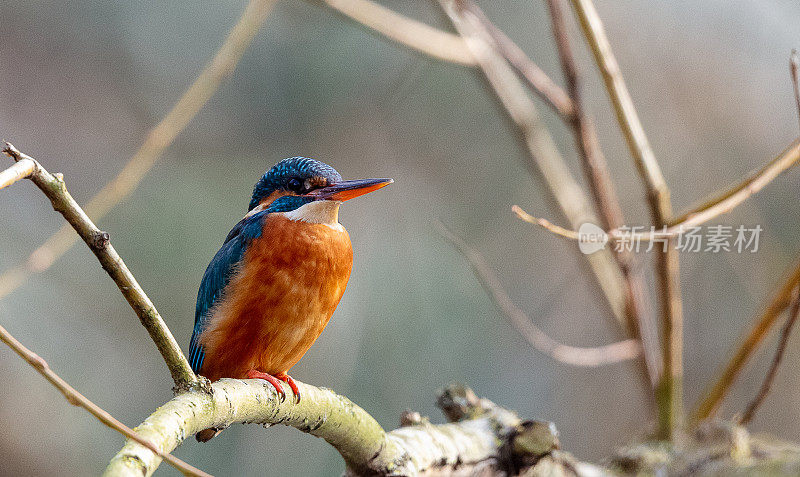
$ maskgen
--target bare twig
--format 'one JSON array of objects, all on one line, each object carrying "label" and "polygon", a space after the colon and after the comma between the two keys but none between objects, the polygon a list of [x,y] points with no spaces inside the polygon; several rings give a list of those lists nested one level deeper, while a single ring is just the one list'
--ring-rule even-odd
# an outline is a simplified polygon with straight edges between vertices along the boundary
[{"label": "bare twig", "polygon": [[[655,226],[659,228],[668,224],[671,219],[672,211],[668,188],[644,131],[605,32],[602,22],[591,0],[571,0],[577,14],[585,37],[592,50],[595,61],[603,76],[606,88],[616,113],[619,124],[646,188],[651,217]],[[680,422],[682,411],[682,338],[683,324],[679,277],[679,256],[672,243],[672,239],[668,239],[665,251],[656,254],[656,261],[662,317],[663,354],[663,370],[657,392],[659,412],[659,434],[665,438],[671,438]]]},{"label": "bare twig", "polygon": [[748,198],[762,189],[778,176],[796,164],[800,158],[800,139],[797,139],[774,159],[742,182],[687,212],[669,221],[670,229],[675,229],[679,226],[689,227],[699,225],[721,215],[729,212]]},{"label": "bare twig", "polygon": [[[588,222],[597,223],[597,219],[587,198],[567,167],[546,127],[542,124],[533,102],[511,68],[502,56],[492,48],[492,39],[475,15],[463,9],[460,1],[440,0],[441,5],[467,43],[492,89],[511,120],[517,126],[520,138],[527,150],[527,164],[532,174],[540,174],[552,196],[571,225],[576,228],[581,224]],[[609,251],[602,252],[586,256],[596,279],[610,306],[613,314],[623,329],[627,328],[625,313],[625,295],[622,275]]]},{"label": "bare twig", "polygon": [[[213,95],[223,81],[231,75],[243,53],[270,12],[276,0],[251,0],[242,15],[214,57],[164,118],[149,133],[144,143],[114,179],[106,185],[87,202],[85,212],[95,220],[100,220],[117,204],[130,194],[178,135]],[[17,289],[30,275],[46,270],[75,244],[77,239],[68,225],[64,225],[32,253],[25,262],[4,272],[0,277],[0,300]]]},{"label": "bare twig", "polygon": [[798,263],[792,273],[776,293],[766,308],[755,320],[750,330],[741,343],[713,386],[709,389],[692,415],[692,423],[696,424],[714,414],[729,391],[733,383],[751,356],[777,321],[780,315],[791,303],[794,290],[800,285],[800,263]]},{"label": "bare twig", "polygon": [[538,328],[522,309],[516,305],[504,289],[499,279],[493,272],[481,254],[470,247],[443,224],[437,221],[436,226],[440,233],[467,259],[480,283],[518,332],[537,350],[562,363],[583,367],[594,367],[616,363],[637,358],[642,353],[638,340],[629,339],[598,347],[576,347],[563,344],[553,339]]},{"label": "bare twig", "polygon": [[797,50],[793,49],[790,56],[790,70],[793,86],[798,115],[798,120],[800,120],[800,82],[798,78],[798,69],[800,69],[800,58],[798,55]]},{"label": "bare twig", "polygon": [[34,183],[50,200],[55,210],[60,213],[96,256],[105,270],[118,286],[123,295],[135,312],[155,343],[170,371],[177,391],[182,391],[199,384],[198,378],[194,373],[176,341],[153,304],[139,285],[130,271],[110,243],[109,234],[98,229],[88,216],[67,191],[63,178],[51,174],[32,158],[22,153],[9,143],[5,143],[2,152],[17,161],[27,160],[35,163],[34,171],[28,176]]},{"label": "bare twig", "polygon": [[476,61],[462,39],[456,35],[440,30],[395,12],[383,6],[368,0],[315,0],[327,5],[342,14],[398,43],[441,60],[468,66],[476,66]]},{"label": "bare twig", "polygon": [[739,420],[740,425],[747,425],[752,419],[758,409],[765,399],[769,392],[784,354],[792,329],[800,313],[800,288],[795,288],[793,293],[791,310],[784,326],[781,331],[779,343],[769,369],[763,381],[759,392],[749,404]]},{"label": "bare twig", "polygon": [[155,445],[135,432],[81,394],[53,371],[45,360],[22,344],[4,328],[0,325],[0,340],[7,345],[18,355],[29,364],[63,394],[65,398],[70,404],[84,409],[95,417],[103,424],[145,447],[166,461],[185,475],[210,477],[210,475],[161,450]]},{"label": "bare twig", "polygon": [[535,63],[531,60],[519,46],[489,20],[480,8],[472,2],[464,1],[463,6],[472,13],[489,35],[498,51],[508,62],[525,80],[534,92],[549,105],[564,119],[568,121],[575,115],[573,100],[566,91],[558,85]]},{"label": "bare twig", "polygon": [[[562,0],[548,0],[552,29],[569,95],[573,102],[574,114],[565,120],[573,131],[583,170],[591,191],[603,227],[607,230],[614,229],[624,225],[623,213],[612,182],[607,162],[602,152],[593,122],[583,105],[579,72],[570,44],[567,26],[562,7]],[[625,280],[626,305],[629,327],[633,336],[641,341],[644,352],[646,370],[652,388],[656,386],[661,372],[661,358],[658,353],[658,334],[654,320],[649,309],[643,273],[632,264],[635,259],[631,253],[625,250],[619,251],[615,248],[614,253]]]},{"label": "bare twig", "polygon": [[[701,205],[673,219],[668,227],[659,231],[651,233],[647,232],[633,234],[617,229],[610,230],[606,232],[610,240],[634,238],[641,241],[648,241],[657,238],[676,237],[691,227],[699,226],[713,219],[731,211],[751,196],[760,191],[781,174],[797,164],[800,159],[800,139],[797,139],[774,159],[740,183],[706,201]],[[520,216],[525,220],[542,226],[559,235],[572,239],[578,239],[577,232],[556,226],[546,226],[551,223],[544,219]]]}]

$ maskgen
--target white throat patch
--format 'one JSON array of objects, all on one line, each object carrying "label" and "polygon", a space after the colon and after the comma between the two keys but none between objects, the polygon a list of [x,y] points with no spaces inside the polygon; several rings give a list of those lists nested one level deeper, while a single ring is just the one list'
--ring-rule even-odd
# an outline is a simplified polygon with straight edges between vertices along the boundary
[{"label": "white throat patch", "polygon": [[282,214],[290,220],[312,223],[323,224],[333,226],[340,226],[338,222],[338,213],[341,202],[328,200],[317,200],[306,204],[294,210]]}]

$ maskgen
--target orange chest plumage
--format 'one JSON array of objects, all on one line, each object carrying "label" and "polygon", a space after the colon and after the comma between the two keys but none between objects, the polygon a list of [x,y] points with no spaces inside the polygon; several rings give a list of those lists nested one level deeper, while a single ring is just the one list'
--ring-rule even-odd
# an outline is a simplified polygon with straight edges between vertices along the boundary
[{"label": "orange chest plumage", "polygon": [[223,293],[223,297],[213,309],[209,322],[200,339],[206,354],[201,373],[212,380],[222,377],[243,378],[251,368],[271,374],[285,373],[306,353],[325,327],[344,293],[352,267],[352,248],[348,234],[339,223],[330,225],[291,220],[279,214],[270,214],[265,221],[261,237],[254,239],[246,251],[238,269]]}]

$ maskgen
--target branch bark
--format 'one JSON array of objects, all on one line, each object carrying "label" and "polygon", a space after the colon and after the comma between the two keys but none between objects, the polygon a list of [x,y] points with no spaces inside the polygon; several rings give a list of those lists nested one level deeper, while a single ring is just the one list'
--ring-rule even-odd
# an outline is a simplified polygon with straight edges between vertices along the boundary
[{"label": "branch bark", "polygon": [[[434,426],[425,420],[387,433],[368,413],[347,399],[329,390],[297,382],[304,399],[299,404],[289,400],[281,401],[272,387],[260,380],[222,379],[211,386],[213,393],[189,392],[177,396],[150,415],[136,430],[141,435],[165,452],[171,451],[184,440],[199,431],[210,427],[223,428],[235,423],[282,424],[324,439],[341,454],[347,465],[347,475],[474,475],[491,470],[493,475],[513,458],[550,454],[558,445],[552,424],[545,427],[552,432],[543,432],[539,425],[536,444],[504,455],[501,451],[524,427],[516,415],[484,399],[477,399],[469,388],[449,386],[439,398],[440,406],[453,422]],[[104,473],[104,477],[148,476],[155,472],[161,459],[150,450],[133,441],[129,441],[112,460]]]},{"label": "branch bark", "polygon": [[67,190],[63,177],[51,174],[32,158],[19,151],[11,144],[6,142],[2,152],[17,161],[30,161],[35,164],[28,177],[50,200],[54,209],[61,214],[99,260],[103,268],[114,281],[147,330],[170,370],[177,392],[199,385],[200,381],[194,373],[176,341],[153,304],[147,296],[110,242],[108,233],[99,230]]}]

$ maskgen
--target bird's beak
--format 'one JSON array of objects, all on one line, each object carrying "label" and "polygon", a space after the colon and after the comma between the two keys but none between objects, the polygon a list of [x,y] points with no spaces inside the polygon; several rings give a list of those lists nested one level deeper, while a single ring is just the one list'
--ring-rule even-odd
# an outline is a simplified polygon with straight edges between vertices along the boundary
[{"label": "bird's beak", "polygon": [[370,179],[342,181],[323,188],[317,189],[306,194],[306,196],[313,197],[318,200],[324,200],[345,201],[374,191],[393,183],[393,179],[383,178],[378,179]]}]

